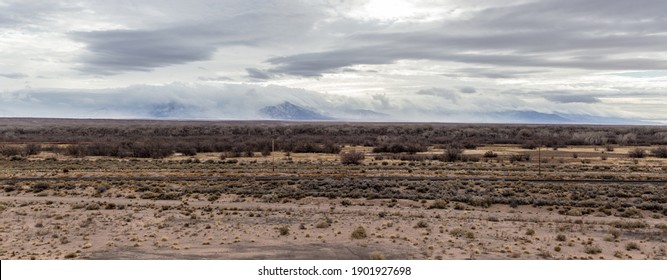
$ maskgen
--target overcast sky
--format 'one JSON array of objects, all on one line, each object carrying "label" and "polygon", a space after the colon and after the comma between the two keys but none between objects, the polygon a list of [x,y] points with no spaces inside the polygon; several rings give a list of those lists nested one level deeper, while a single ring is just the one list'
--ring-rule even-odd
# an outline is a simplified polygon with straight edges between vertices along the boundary
[{"label": "overcast sky", "polygon": [[[16,1],[0,0],[0,116],[63,116],[63,111],[105,103],[93,116],[102,117],[110,107],[151,101],[200,103],[229,102],[239,95],[242,104],[257,102],[253,108],[289,100],[311,108],[333,107],[371,110],[410,120],[441,121],[476,121],[480,119],[463,117],[485,112],[532,111],[544,113],[577,114],[667,122],[667,0],[521,0],[495,1],[473,0],[429,1],[348,1],[344,0],[314,1]],[[216,114],[200,116],[215,118]]]}]

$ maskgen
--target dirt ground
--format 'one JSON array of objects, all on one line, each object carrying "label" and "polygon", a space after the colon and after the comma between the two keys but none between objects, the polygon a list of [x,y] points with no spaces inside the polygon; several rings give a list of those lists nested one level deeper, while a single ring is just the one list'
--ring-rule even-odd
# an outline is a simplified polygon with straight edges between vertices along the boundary
[{"label": "dirt ground", "polygon": [[[645,229],[617,229],[614,222],[633,220],[614,217],[564,217],[552,211],[526,206],[514,208],[498,205],[483,209],[425,209],[419,202],[399,201],[391,208],[382,205],[390,201],[353,200],[351,206],[342,206],[326,199],[305,199],[296,203],[233,202],[238,198],[228,197],[215,202],[187,199],[180,201],[157,201],[141,199],[41,196],[1,196],[0,200],[6,209],[2,213],[0,235],[2,240],[1,257],[7,259],[54,259],[73,258],[96,259],[381,259],[664,259],[667,255],[665,218],[647,219]],[[360,225],[365,229],[366,237],[356,239],[351,234]],[[281,226],[287,228],[286,232],[280,233]]]},{"label": "dirt ground", "polygon": [[[600,151],[579,148],[575,151],[566,150],[545,152],[544,174],[536,178],[536,162],[514,163],[499,160],[475,163],[404,162],[397,160],[377,160],[369,156],[361,166],[348,167],[338,164],[336,156],[307,154],[279,155],[278,171],[272,171],[271,157],[243,159],[234,164],[214,162],[215,156],[203,154],[195,158],[177,156],[166,161],[57,158],[43,154],[22,162],[2,161],[0,200],[0,258],[5,259],[667,259],[667,217],[662,211],[667,205],[663,200],[667,185],[661,182],[646,184],[619,180],[664,180],[666,162],[648,158],[635,162],[620,158],[601,159],[597,154],[592,163],[580,161],[586,154]],[[440,185],[428,180],[374,183],[360,178],[382,175],[462,177],[480,176],[528,180],[515,182],[488,182],[483,179],[446,181]],[[292,176],[296,179],[269,180],[247,187],[243,181],[217,181],[211,178],[233,178],[274,174]],[[617,185],[528,181],[532,178],[612,179]],[[174,176],[208,176],[207,181],[176,180]],[[505,153],[510,148],[486,147],[472,152],[484,154],[485,149]],[[332,184],[341,184],[334,197],[327,193]],[[358,189],[344,190],[346,184],[361,184]],[[449,197],[439,190],[456,188]],[[591,171],[587,176],[579,171],[584,167]],[[510,199],[521,196],[521,204]],[[291,191],[303,193],[292,198]],[[571,155],[574,151],[581,154],[575,159]],[[548,197],[568,199],[559,202]],[[136,180],[141,176],[152,176],[144,180]],[[321,186],[325,191],[310,191]]]}]

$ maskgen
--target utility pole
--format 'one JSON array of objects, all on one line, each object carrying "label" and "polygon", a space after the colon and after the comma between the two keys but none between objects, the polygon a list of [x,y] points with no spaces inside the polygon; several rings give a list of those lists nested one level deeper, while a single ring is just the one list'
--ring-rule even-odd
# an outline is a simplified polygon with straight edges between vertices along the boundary
[{"label": "utility pole", "polygon": [[538,148],[538,176],[541,176],[541,145],[539,145]]}]

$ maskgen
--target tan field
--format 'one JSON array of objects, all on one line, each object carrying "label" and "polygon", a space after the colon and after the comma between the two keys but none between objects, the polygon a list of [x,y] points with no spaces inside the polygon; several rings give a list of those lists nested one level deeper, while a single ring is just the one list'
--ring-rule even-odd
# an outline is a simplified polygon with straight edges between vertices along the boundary
[{"label": "tan field", "polygon": [[[5,259],[407,259],[667,259],[667,219],[660,206],[665,204],[667,160],[651,158],[634,160],[622,157],[628,148],[617,148],[603,161],[597,147],[582,147],[540,151],[543,160],[540,175],[536,161],[511,162],[501,158],[463,163],[432,161],[375,160],[367,147],[347,147],[342,151],[363,150],[368,154],[360,165],[341,165],[336,154],[276,154],[275,172],[272,155],[222,160],[215,154],[201,154],[191,157],[177,155],[161,160],[130,160],[99,157],[74,158],[43,153],[21,161],[2,161],[2,208],[0,257]],[[500,155],[523,152],[520,147],[496,145],[469,150],[465,154],[483,154],[491,149]],[[530,150],[531,158],[536,158],[538,151]],[[434,149],[423,154],[443,152]],[[572,152],[582,155],[573,159]]]}]

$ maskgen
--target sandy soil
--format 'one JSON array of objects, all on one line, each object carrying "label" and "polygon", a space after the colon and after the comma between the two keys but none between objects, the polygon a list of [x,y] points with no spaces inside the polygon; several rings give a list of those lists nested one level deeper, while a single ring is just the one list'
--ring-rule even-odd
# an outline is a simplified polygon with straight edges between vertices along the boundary
[{"label": "sandy soil", "polygon": [[[0,199],[3,210],[0,219],[0,257],[5,259],[307,259],[667,259],[667,229],[663,228],[665,218],[644,219],[649,227],[637,229],[616,228],[613,222],[637,220],[614,217],[566,217],[546,209],[529,206],[510,207],[505,205],[495,205],[489,208],[463,207],[443,209],[427,209],[426,202],[353,199],[345,207],[337,200],[310,198],[284,203],[263,203],[230,195],[213,202],[192,198],[175,201],[161,201],[107,197],[63,196],[51,192],[38,194],[2,195]],[[365,229],[366,237],[355,239],[351,234],[359,225]],[[281,233],[280,227],[288,228]]]}]

